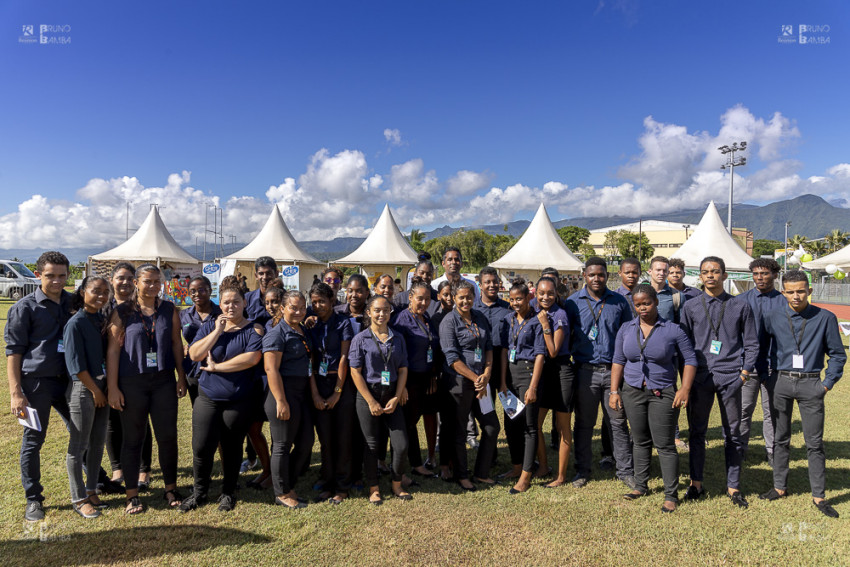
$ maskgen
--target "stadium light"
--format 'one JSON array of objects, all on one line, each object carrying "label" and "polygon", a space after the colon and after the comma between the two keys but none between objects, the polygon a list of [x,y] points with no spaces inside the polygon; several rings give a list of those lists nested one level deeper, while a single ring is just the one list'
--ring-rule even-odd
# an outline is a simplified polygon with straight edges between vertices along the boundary
[{"label": "stadium light", "polygon": [[745,151],[747,147],[747,141],[741,141],[740,146],[738,142],[733,143],[732,146],[724,145],[717,149],[724,155],[729,155],[726,162],[720,167],[723,170],[730,169],[729,204],[727,218],[727,229],[730,235],[732,235],[732,220],[733,200],[734,168],[737,166],[742,166],[746,164],[746,157],[739,157],[736,161],[735,153],[741,151]]}]

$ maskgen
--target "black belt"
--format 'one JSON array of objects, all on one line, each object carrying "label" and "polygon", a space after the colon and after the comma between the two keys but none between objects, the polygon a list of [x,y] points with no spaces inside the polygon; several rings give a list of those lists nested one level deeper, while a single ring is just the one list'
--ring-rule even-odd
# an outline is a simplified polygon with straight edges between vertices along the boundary
[{"label": "black belt", "polygon": [[820,372],[808,372],[788,371],[784,371],[780,370],[778,374],[794,379],[817,378],[819,379],[821,374]]},{"label": "black belt", "polygon": [[606,371],[611,370],[612,365],[610,363],[606,364],[598,364],[584,363],[580,363],[579,366],[584,369],[589,369],[595,371]]}]

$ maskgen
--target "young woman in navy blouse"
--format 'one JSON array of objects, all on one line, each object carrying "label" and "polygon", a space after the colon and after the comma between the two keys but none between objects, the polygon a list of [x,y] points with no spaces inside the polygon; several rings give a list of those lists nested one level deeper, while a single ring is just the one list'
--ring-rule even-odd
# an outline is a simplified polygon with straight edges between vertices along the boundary
[{"label": "young woman in navy blouse", "polygon": [[265,411],[269,420],[272,437],[271,469],[275,496],[275,504],[294,509],[306,507],[306,502],[300,499],[294,489],[300,469],[293,461],[292,447],[299,435],[300,429],[305,426],[305,415],[309,413],[308,397],[311,369],[311,346],[302,323],[306,313],[306,300],[298,290],[285,293],[281,319],[263,339],[263,357],[269,390],[265,404]]},{"label": "young woman in navy blouse", "polygon": [[[139,464],[148,418],[150,419],[159,449],[159,460],[165,486],[164,498],[170,507],[175,508],[180,505],[183,496],[176,490],[178,445],[177,440],[177,400],[186,394],[187,387],[183,366],[183,348],[179,316],[173,303],[158,298],[162,287],[162,274],[157,266],[146,264],[137,268],[135,283],[137,291],[136,303],[121,303],[110,318],[108,330],[107,365],[108,400],[112,408],[121,411],[123,437],[122,459],[127,497],[126,514],[141,513],[145,510],[138,497]],[[179,376],[175,386],[174,378],[175,370]]]},{"label": "young woman in navy blouse", "polygon": [[351,456],[353,433],[356,426],[354,410],[355,389],[348,377],[348,360],[349,348],[354,335],[348,317],[334,311],[335,293],[328,283],[320,282],[313,285],[310,292],[312,310],[316,317],[315,324],[307,331],[313,345],[313,371],[310,382],[313,405],[313,418],[321,447],[321,459],[320,482],[323,489],[316,500],[339,504],[347,498],[351,485]]},{"label": "young woman in navy blouse", "polygon": [[404,414],[400,406],[406,402],[407,395],[406,388],[408,365],[405,341],[390,329],[389,322],[393,308],[386,296],[376,295],[368,301],[364,323],[367,327],[353,338],[349,353],[352,379],[358,391],[355,404],[357,416],[366,441],[364,463],[371,503],[378,506],[383,502],[378,482],[378,453],[382,430],[387,430],[393,451],[392,476],[392,493],[401,500],[411,500],[412,496],[403,488],[404,461],[407,457],[408,443]]},{"label": "young woman in navy blouse", "polygon": [[466,450],[466,429],[470,415],[475,415],[483,430],[473,473],[473,480],[486,484],[495,484],[489,472],[493,462],[500,427],[495,411],[482,415],[478,400],[486,396],[486,388],[491,378],[492,360],[492,338],[489,322],[485,316],[471,308],[475,298],[473,284],[462,280],[453,286],[454,310],[444,317],[440,325],[440,343],[444,357],[443,379],[449,394],[447,400],[454,415],[453,423],[455,479],[464,490],[472,491],[476,489],[469,474]]},{"label": "young woman in navy blouse", "polygon": [[510,490],[510,494],[525,492],[530,488],[538,442],[538,389],[543,371],[545,356],[545,342],[540,322],[530,307],[529,289],[525,282],[519,282],[512,285],[510,292],[510,305],[515,312],[506,319],[507,342],[502,352],[501,392],[507,392],[507,373],[509,368],[512,379],[512,391],[525,405],[522,415],[512,421],[519,421],[524,427],[524,447],[521,474],[515,485]]},{"label": "young woman in navy blouse", "polygon": [[198,394],[198,382],[201,372],[199,363],[193,361],[188,355],[188,348],[195,339],[198,332],[206,321],[215,319],[222,312],[218,305],[211,301],[211,294],[212,288],[210,280],[204,276],[196,276],[189,282],[189,295],[192,301],[192,306],[179,312],[182,334],[185,341],[183,367],[186,375],[190,400],[193,406]]},{"label": "young woman in navy blouse", "polygon": [[194,485],[194,493],[180,504],[181,511],[191,510],[207,502],[216,447],[221,446],[223,482],[218,510],[231,511],[236,505],[236,489],[241,461],[243,440],[251,423],[256,374],[255,369],[262,357],[262,344],[263,328],[247,320],[244,315],[245,299],[241,287],[235,283],[220,288],[219,294],[222,313],[204,324],[189,349],[190,359],[200,365],[199,390],[192,416],[192,434]]},{"label": "young woman in navy blouse", "polygon": [[[696,372],[697,360],[689,338],[677,324],[659,317],[657,293],[651,285],[640,284],[632,292],[632,299],[637,317],[622,325],[616,337],[612,368],[609,404],[612,409],[625,409],[633,440],[633,452],[636,488],[623,496],[629,501],[647,495],[653,445],[657,449],[664,487],[665,497],[662,512],[675,512],[678,502],[679,468],[678,455],[675,445],[676,409],[686,406]],[[676,390],[676,383],[678,374],[677,355],[684,364],[681,389]]]},{"label": "young woman in navy blouse", "polygon": [[[437,374],[438,389],[436,394],[439,416],[439,429],[438,433],[440,449],[439,460],[440,478],[447,482],[453,480],[453,474],[451,470],[455,455],[454,444],[454,424],[455,416],[453,405],[450,401],[446,380],[443,380],[444,356],[438,340],[435,363]],[[439,331],[442,320],[454,310],[454,302],[452,294],[452,283],[446,280],[438,285],[437,296],[440,306],[432,318],[433,327]]]}]

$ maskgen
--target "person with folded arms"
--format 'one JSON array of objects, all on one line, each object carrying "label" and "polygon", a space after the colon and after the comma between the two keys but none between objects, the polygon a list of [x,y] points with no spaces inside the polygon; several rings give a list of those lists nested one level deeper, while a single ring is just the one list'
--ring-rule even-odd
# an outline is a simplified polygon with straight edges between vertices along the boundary
[{"label": "person with folded arms", "polygon": [[[825,498],[826,462],[823,439],[825,410],[824,399],[842,376],[847,357],[840,335],[836,315],[810,304],[808,298],[812,291],[806,274],[798,270],[785,272],[782,283],[784,295],[789,304],[784,308],[771,310],[764,315],[764,327],[763,348],[771,339],[777,344],[772,367],[779,371],[773,393],[773,406],[776,411],[775,423],[773,488],[759,497],[764,500],[775,501],[788,496],[787,486],[793,405],[797,401],[808,455],[808,474],[814,506],[827,517],[838,518],[839,514]],[[824,378],[820,380],[826,354],[829,359]]]},{"label": "person with folded arms", "polygon": [[[689,339],[679,325],[658,316],[658,293],[651,285],[639,284],[630,293],[638,317],[622,325],[616,338],[612,369],[609,405],[612,409],[625,410],[632,436],[635,477],[635,488],[624,496],[629,501],[647,495],[653,445],[657,449],[663,478],[665,497],[662,512],[674,512],[678,504],[679,477],[678,472],[679,459],[675,444],[676,408],[686,406],[696,370],[696,358]],[[678,376],[677,355],[684,363],[683,386],[677,392],[676,385]]]}]

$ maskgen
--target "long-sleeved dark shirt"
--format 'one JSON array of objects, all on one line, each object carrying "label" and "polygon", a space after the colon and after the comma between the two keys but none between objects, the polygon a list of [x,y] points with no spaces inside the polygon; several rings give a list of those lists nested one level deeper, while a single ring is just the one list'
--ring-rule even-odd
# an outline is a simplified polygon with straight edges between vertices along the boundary
[{"label": "long-sleeved dark shirt", "polygon": [[[589,295],[585,287],[567,298],[567,312],[570,317],[572,335],[571,352],[576,363],[611,364],[614,352],[616,335],[622,325],[632,319],[632,309],[624,296],[606,289],[601,299],[595,300]],[[594,327],[597,327],[595,340],[591,340],[590,335]]]},{"label": "long-sleeved dark shirt", "polygon": [[776,345],[772,339],[764,337],[764,330],[763,319],[767,312],[777,309],[781,309],[788,305],[787,300],[778,290],[774,289],[767,293],[763,293],[754,288],[739,295],[734,299],[746,301],[750,306],[753,313],[760,345],[765,345],[760,348],[755,368],[759,375],[767,375],[770,367],[770,362],[776,358]]},{"label": "long-sleeved dark shirt", "polygon": [[[823,384],[827,389],[831,389],[842,376],[847,357],[841,340],[836,315],[810,304],[799,314],[787,305],[782,309],[775,309],[765,314],[763,318],[765,340],[774,339],[776,346],[775,359],[771,361],[772,368],[781,371],[810,372],[821,372],[824,367],[824,355],[830,355]],[[794,354],[803,354],[803,368],[794,368]]]},{"label": "long-sleeved dark shirt", "polygon": [[265,308],[264,300],[264,296],[259,288],[245,294],[245,317],[249,320],[264,327],[267,322],[273,318],[271,316]]},{"label": "long-sleeved dark shirt", "polygon": [[6,356],[17,354],[22,355],[22,377],[33,377],[37,378],[66,375],[65,357],[59,346],[62,339],[64,326],[70,318],[71,297],[69,293],[62,291],[59,304],[49,299],[39,286],[33,293],[29,294],[14,304],[9,310],[4,335],[6,346]]},{"label": "long-sleeved dark shirt", "polygon": [[100,313],[87,313],[84,309],[80,309],[68,322],[64,329],[63,336],[65,361],[68,372],[72,379],[78,380],[78,374],[86,370],[92,378],[102,377],[105,373],[104,363],[105,353],[104,336],[102,332],[104,324],[104,315]]},{"label": "long-sleeved dark shirt", "polygon": [[[703,381],[710,372],[714,374],[716,383],[728,383],[737,378],[741,370],[753,372],[759,349],[759,343],[752,311],[746,301],[735,301],[731,295],[724,291],[719,297],[714,297],[704,292],[701,296],[686,302],[682,308],[682,318],[681,325],[693,344],[697,359],[697,380]],[[721,342],[718,354],[711,352],[713,340]]]}]

